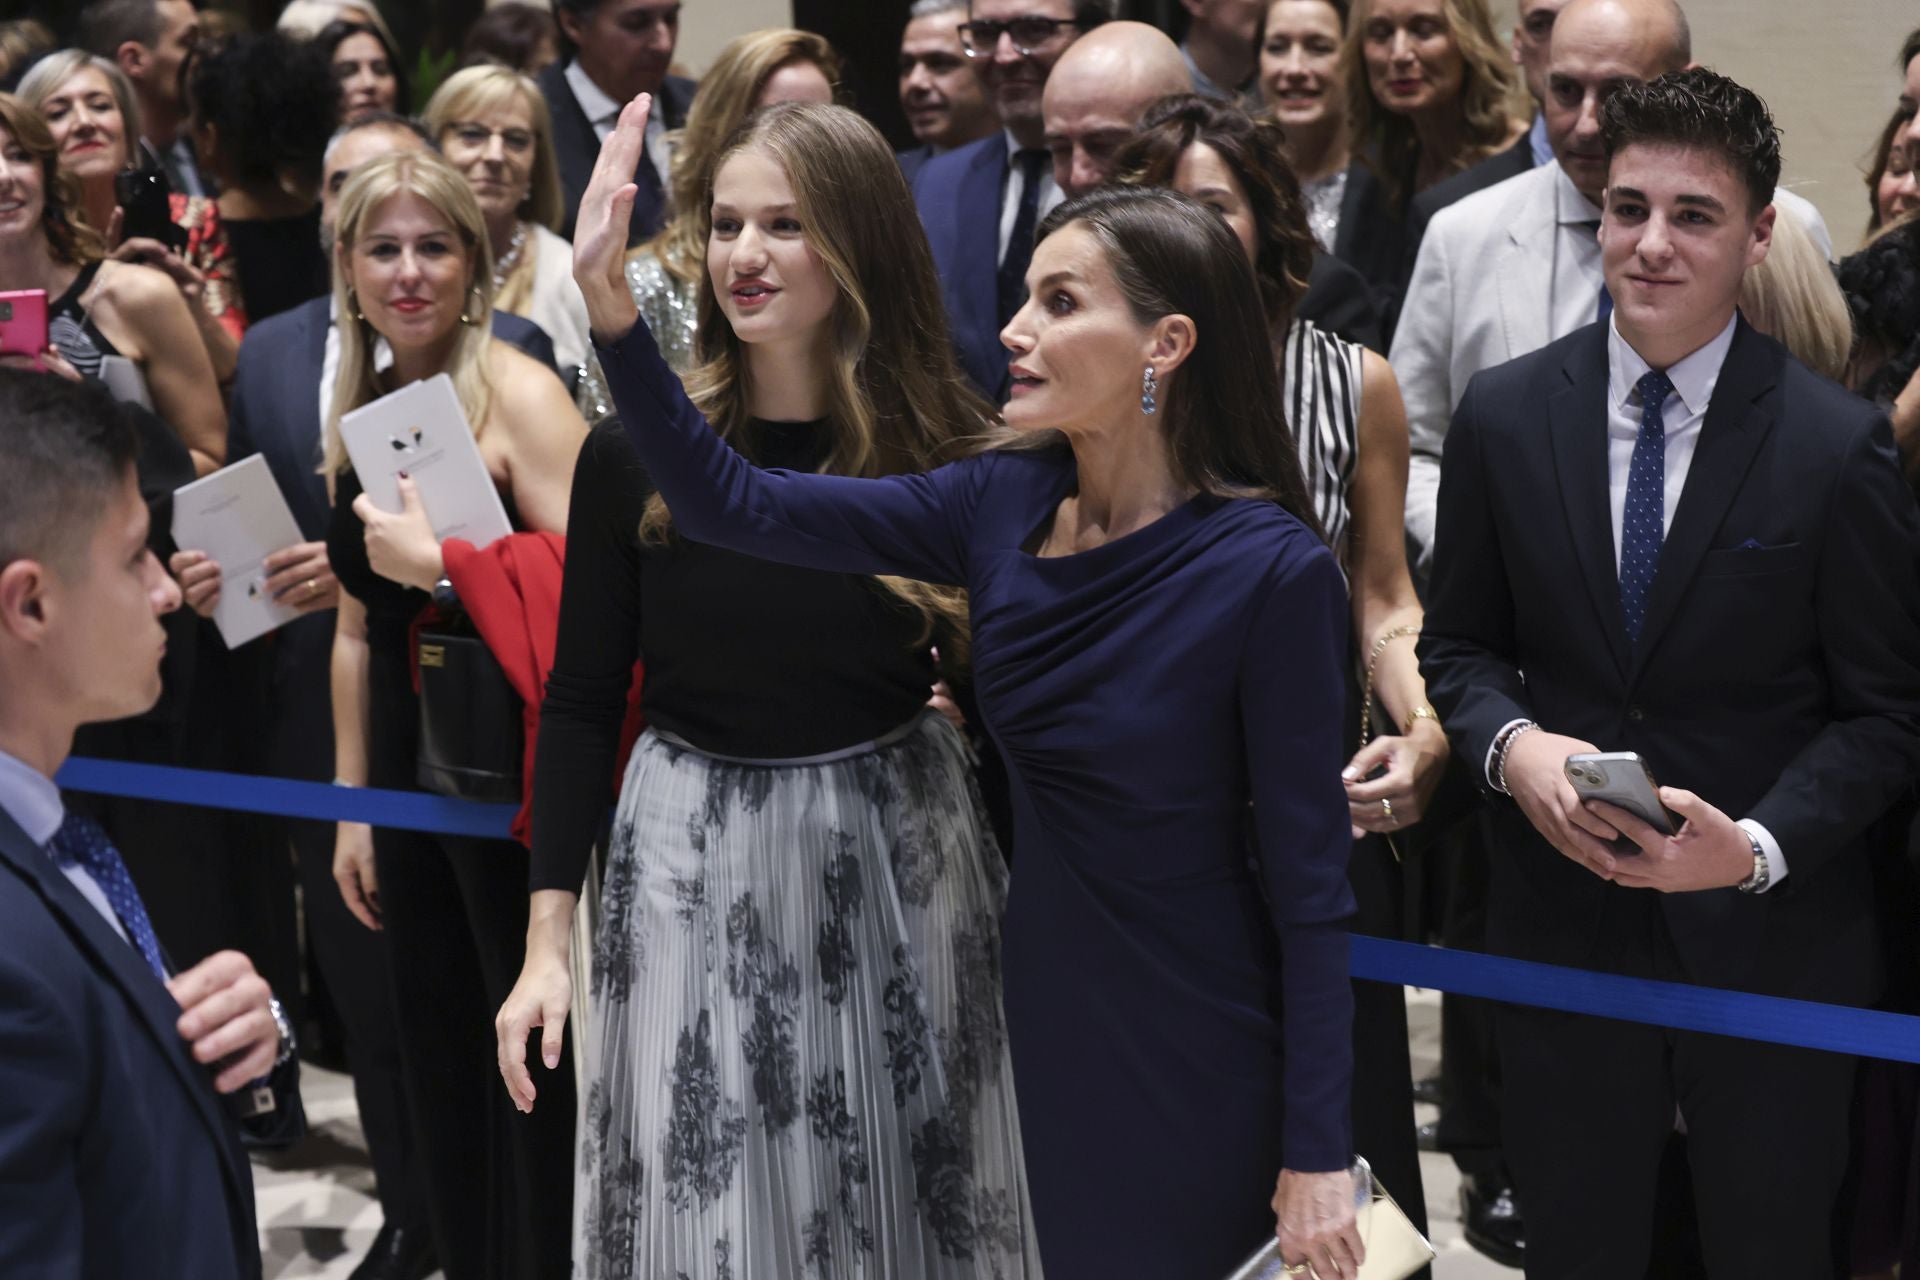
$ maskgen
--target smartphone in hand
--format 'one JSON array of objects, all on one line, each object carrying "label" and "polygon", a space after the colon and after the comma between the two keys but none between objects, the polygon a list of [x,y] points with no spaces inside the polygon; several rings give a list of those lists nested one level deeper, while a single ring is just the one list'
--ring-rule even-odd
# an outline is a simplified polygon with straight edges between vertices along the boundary
[{"label": "smartphone in hand", "polygon": [[[1636,752],[1574,754],[1568,757],[1564,767],[1566,777],[1582,800],[1600,800],[1632,813],[1663,834],[1674,835],[1682,823],[1659,801],[1658,788],[1650,769]],[[1616,851],[1625,854],[1638,854],[1639,847],[1623,836],[1615,842]]]},{"label": "smartphone in hand", "polygon": [[162,169],[142,169],[120,172],[114,179],[116,200],[122,212],[121,239],[146,238],[155,240],[178,252],[185,250],[188,238],[186,230],[172,221],[170,181]]},{"label": "smartphone in hand", "polygon": [[0,354],[15,354],[39,358],[49,347],[47,294],[43,289],[0,292]]}]

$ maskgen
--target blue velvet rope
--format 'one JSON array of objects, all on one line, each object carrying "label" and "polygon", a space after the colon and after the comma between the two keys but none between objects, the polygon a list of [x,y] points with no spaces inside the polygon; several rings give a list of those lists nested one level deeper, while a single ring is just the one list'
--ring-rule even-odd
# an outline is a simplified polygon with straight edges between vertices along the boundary
[{"label": "blue velvet rope", "polygon": [[[1920,1017],[1614,975],[1357,935],[1351,939],[1351,973],[1357,978],[1666,1027],[1920,1064]],[[517,806],[455,800],[432,794],[343,787],[278,778],[73,757],[56,777],[62,787],[93,793],[325,821],[349,821],[442,834],[506,838]]]}]

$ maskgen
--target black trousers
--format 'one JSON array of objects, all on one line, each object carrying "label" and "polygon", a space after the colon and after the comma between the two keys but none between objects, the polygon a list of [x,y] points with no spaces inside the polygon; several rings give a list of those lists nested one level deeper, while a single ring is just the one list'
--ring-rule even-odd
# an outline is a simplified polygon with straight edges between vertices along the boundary
[{"label": "black trousers", "polygon": [[394,1006],[400,1030],[400,1058],[439,1259],[448,1280],[539,1280],[569,1276],[575,1095],[570,1047],[552,1072],[541,1065],[536,1037],[528,1058],[539,1095],[531,1116],[516,1112],[498,1072],[493,1019],[521,971],[528,914],[528,854],[517,843],[378,829],[375,834],[376,867]]},{"label": "black trousers", "polygon": [[[1451,1156],[1463,1175],[1504,1183],[1510,1179],[1502,1146],[1499,1061],[1494,1036],[1494,1004],[1483,999],[1444,994],[1441,1003],[1441,1074],[1443,1103],[1438,1122],[1438,1145]],[[1471,816],[1455,825],[1432,850],[1440,873],[1440,932],[1442,945],[1458,950],[1484,952],[1487,910],[1489,825],[1484,807],[1476,805]]]},{"label": "black trousers", "polygon": [[[1389,1192],[1423,1234],[1427,1230],[1425,1200],[1416,1139],[1405,991],[1399,985],[1353,981],[1355,1003],[1353,1032],[1354,1070],[1352,1089],[1353,1128],[1356,1148],[1368,1161],[1379,1184]],[[1357,910],[1352,932],[1393,939],[1402,938],[1402,869],[1384,838],[1371,836],[1355,843],[1350,864],[1350,881],[1356,894]],[[1424,1269],[1415,1276],[1423,1280],[1430,1274]]]},{"label": "black trousers", "polygon": [[[1832,1215],[1848,1158],[1848,1125],[1856,1061],[1852,1057],[1503,1004],[1495,1015],[1505,1091],[1506,1148],[1527,1218],[1527,1276],[1544,1280],[1611,1280],[1648,1273],[1659,1219],[1659,1173],[1679,1114],[1684,1118],[1686,1154],[1706,1271],[1717,1280],[1765,1276],[1818,1280],[1833,1276]],[[1595,953],[1615,957],[1618,972],[1684,981],[1657,899],[1651,892],[1616,902]]]}]

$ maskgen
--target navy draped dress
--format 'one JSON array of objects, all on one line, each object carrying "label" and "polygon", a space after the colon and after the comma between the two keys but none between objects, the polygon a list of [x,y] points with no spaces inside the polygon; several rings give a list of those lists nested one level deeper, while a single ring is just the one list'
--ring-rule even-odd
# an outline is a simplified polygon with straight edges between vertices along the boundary
[{"label": "navy draped dress", "polygon": [[1341,783],[1348,597],[1332,552],[1273,502],[1199,496],[1143,529],[1073,556],[1040,559],[1025,548],[1076,484],[1068,448],[994,451],[926,473],[865,480],[753,468],[711,431],[640,324],[599,353],[616,407],[673,513],[679,535],[794,565],[963,585],[970,591],[978,704],[1011,772],[1017,856],[1002,934],[1006,1010],[1036,1230],[1049,1280],[1219,1280],[1275,1230],[1270,1204],[1279,1170],[1342,1170],[1350,1162],[1351,990],[1347,975],[1349,817]]}]

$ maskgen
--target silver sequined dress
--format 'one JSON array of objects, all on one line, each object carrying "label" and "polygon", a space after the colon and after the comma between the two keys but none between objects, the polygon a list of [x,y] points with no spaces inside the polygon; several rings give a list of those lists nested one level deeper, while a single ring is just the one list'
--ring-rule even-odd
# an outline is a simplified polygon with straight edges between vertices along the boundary
[{"label": "silver sequined dress", "polygon": [[[695,363],[694,345],[697,326],[697,292],[695,286],[668,271],[657,254],[647,249],[633,254],[626,263],[626,277],[631,294],[667,362],[676,374],[684,376]],[[576,402],[589,423],[597,423],[614,411],[596,358],[590,360],[576,394]]]}]

